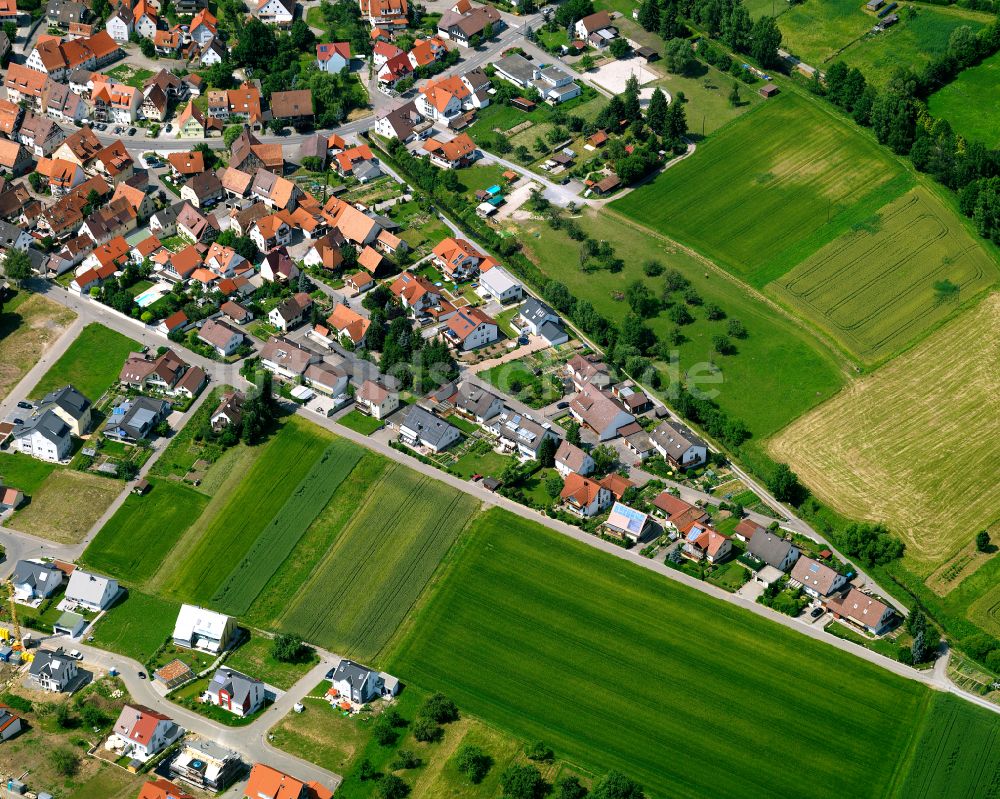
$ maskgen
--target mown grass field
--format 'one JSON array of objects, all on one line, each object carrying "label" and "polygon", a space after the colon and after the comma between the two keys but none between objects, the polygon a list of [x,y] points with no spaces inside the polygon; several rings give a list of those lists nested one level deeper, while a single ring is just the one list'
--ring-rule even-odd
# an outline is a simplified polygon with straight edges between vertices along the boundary
[{"label": "mown grass field", "polygon": [[[707,136],[764,101],[754,88],[740,84],[741,103],[735,107],[728,99],[734,79],[714,67],[699,62],[692,71],[685,75],[669,74],[649,85],[660,87],[674,97],[682,91],[687,101],[685,111],[689,127],[689,132],[696,139],[703,135]],[[655,71],[667,72],[661,62],[656,62],[648,68]]]},{"label": "mown grass field", "polygon": [[[577,221],[590,237],[611,242],[625,266],[619,274],[605,271],[583,273],[578,266],[579,243],[571,240],[564,230],[554,231],[544,222],[519,223],[508,230],[524,243],[529,256],[547,277],[566,283],[576,297],[589,301],[607,318],[620,321],[629,310],[622,297],[626,285],[637,279],[647,284],[655,297],[662,294],[663,278],[648,278],[641,267],[648,260],[658,260],[666,269],[678,269],[692,284],[706,304],[715,303],[727,313],[727,320],[708,321],[703,309],[691,308],[695,321],[681,328],[684,339],[676,348],[678,363],[674,370],[680,379],[709,375],[708,364],[714,362],[721,372],[721,380],[714,376],[699,383],[703,391],[712,392],[722,409],[745,422],[758,438],[776,432],[810,408],[835,394],[844,381],[840,366],[815,337],[792,318],[751,293],[736,279],[727,277],[669,241],[637,228],[623,218],[611,217],[606,209],[586,211]],[[712,335],[725,332],[729,319],[741,320],[750,335],[734,342],[738,353],[723,358],[713,351]],[[663,340],[675,326],[663,312],[646,323]],[[675,378],[665,372],[665,385]]]},{"label": "mown grass field", "polygon": [[[809,794],[819,797],[881,797],[890,792],[897,760],[906,752],[928,696],[928,690],[816,641],[555,534],[538,525],[495,509],[480,516],[435,593],[392,656],[387,669],[414,685],[441,690],[482,719],[527,740],[543,738],[562,756],[595,774],[617,767],[644,783],[650,797],[692,797],[799,796],[804,775],[809,775]],[[760,759],[761,750],[770,764],[794,762],[795,768],[770,768]],[[726,768],[705,768],[705,751]]]},{"label": "mown grass field", "polygon": [[899,351],[956,310],[956,301],[938,301],[933,284],[946,279],[961,288],[959,298],[972,297],[997,281],[997,265],[981,244],[971,236],[954,212],[929,190],[919,186],[886,206],[870,218],[815,253],[769,287],[805,317],[811,319],[863,362],[872,363]]},{"label": "mown grass field", "polygon": [[948,120],[957,132],[967,137],[981,142],[989,148],[1000,148],[1000,52],[977,66],[962,71],[956,79],[932,95],[928,101],[929,109],[935,118]]},{"label": "mown grass field", "polygon": [[333,439],[332,434],[292,416],[284,421],[280,428],[262,448],[250,470],[242,475],[232,491],[219,492],[211,503],[218,511],[204,523],[194,525],[178,541],[157,579],[162,593],[182,601],[208,604],[221,584],[250,550],[264,529],[282,507]]},{"label": "mown grass field", "polygon": [[695,157],[682,161],[647,184],[611,204],[612,209],[696,249],[759,289],[781,276],[820,247],[868,217],[911,185],[912,179],[882,146],[858,133],[813,100],[787,92],[747,114],[701,145]]},{"label": "mown grass field", "polygon": [[52,390],[69,384],[73,385],[89,399],[94,402],[115,382],[128,354],[141,348],[138,342],[94,322],[86,326],[62,356],[49,369],[30,393],[32,399],[39,399]]},{"label": "mown grass field", "polygon": [[129,495],[123,504],[93,540],[83,554],[81,562],[99,571],[115,577],[129,585],[142,586],[155,573],[184,532],[201,514],[208,502],[206,497],[193,489],[173,481],[150,478],[151,490],[144,496]]},{"label": "mown grass field", "polygon": [[106,511],[125,486],[121,481],[100,476],[66,469],[59,469],[52,472],[38,487],[29,504],[14,515],[10,525],[15,529],[60,543],[71,544],[80,542]]},{"label": "mown grass field", "polygon": [[282,690],[288,690],[310,669],[319,661],[314,652],[313,658],[301,663],[289,663],[276,660],[271,654],[273,640],[255,632],[249,640],[237,647],[226,659],[226,665],[245,674],[250,675]]},{"label": "mown grass field", "polygon": [[95,645],[127,656],[145,664],[172,633],[180,607],[179,603],[130,589],[127,598],[112,608],[98,623],[94,629]]},{"label": "mown grass field", "polygon": [[59,466],[55,464],[38,460],[26,454],[14,452],[1,452],[0,457],[0,484],[15,487],[23,492],[30,497]]},{"label": "mown grass field", "polygon": [[835,509],[850,518],[882,520],[907,543],[906,564],[923,578],[969,543],[977,531],[995,522],[1000,506],[1000,483],[997,479],[997,443],[1000,439],[1000,382],[996,333],[1000,323],[1000,295],[996,292],[870,376],[858,380],[833,399],[793,423],[768,444],[773,456],[790,464],[808,486]]},{"label": "mown grass field", "polygon": [[1000,795],[1000,728],[996,714],[953,696],[934,692],[928,712],[919,729],[919,737],[907,778],[896,795],[902,799],[936,799],[943,796],[952,799],[993,799]]},{"label": "mown grass field", "polygon": [[46,350],[63,334],[77,316],[74,312],[40,295],[23,293],[0,305],[0,399],[5,398],[11,390],[41,358]]},{"label": "mown grass field", "polygon": [[375,657],[396,632],[441,561],[477,509],[478,502],[467,495],[392,462],[369,488],[362,503],[353,510],[342,529],[326,531],[333,543],[278,622],[279,628],[301,635],[304,639],[363,660]]}]

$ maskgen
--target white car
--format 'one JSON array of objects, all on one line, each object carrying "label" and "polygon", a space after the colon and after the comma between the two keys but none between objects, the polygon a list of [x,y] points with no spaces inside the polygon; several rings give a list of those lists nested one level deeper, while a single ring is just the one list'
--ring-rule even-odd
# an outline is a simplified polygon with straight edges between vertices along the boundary
[{"label": "white car", "polygon": [[67,653],[70,658],[77,661],[82,661],[83,655],[79,650],[73,649]]}]

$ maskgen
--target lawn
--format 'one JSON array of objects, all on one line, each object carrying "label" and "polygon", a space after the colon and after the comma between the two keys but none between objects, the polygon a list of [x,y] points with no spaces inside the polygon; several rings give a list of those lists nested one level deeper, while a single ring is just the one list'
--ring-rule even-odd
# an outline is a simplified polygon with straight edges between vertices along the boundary
[{"label": "lawn", "polygon": [[384,427],[384,422],[355,409],[337,419],[337,423],[342,425],[354,431],[367,436]]},{"label": "lawn", "polygon": [[229,491],[218,493],[197,524],[193,525],[174,547],[179,556],[168,560],[162,571],[162,593],[183,601],[209,603],[235,567],[240,564],[266,527],[290,498],[332,440],[332,434],[291,416],[262,447],[254,464]]},{"label": "lawn", "polygon": [[319,661],[318,657],[314,652],[312,657],[303,663],[288,663],[277,660],[271,656],[272,640],[259,634],[252,634],[250,640],[243,643],[227,657],[225,662],[227,666],[260,680],[281,690],[288,690],[310,669]]},{"label": "lawn", "polygon": [[95,645],[124,655],[145,664],[155,653],[171,634],[181,604],[130,589],[126,599],[115,606],[98,622],[94,630]]},{"label": "lawn", "polygon": [[[470,539],[388,663],[388,671],[419,687],[433,686],[485,721],[528,740],[542,738],[562,756],[595,774],[617,767],[643,783],[651,796],[794,796],[802,793],[802,774],[809,774],[810,793],[817,796],[883,796],[890,790],[897,762],[912,742],[912,727],[920,720],[929,691],[845,653],[552,532],[542,526],[495,509],[477,518]],[[748,740],[766,748],[768,763],[795,762],[795,769],[765,768]],[[710,750],[725,769],[703,769],[703,753]],[[683,741],[664,757],[663,741]],[[862,755],[877,746],[879,758]]]},{"label": "lawn", "polygon": [[457,175],[464,191],[471,195],[478,190],[484,190],[494,185],[502,185],[503,181],[501,177],[506,168],[498,164],[490,164],[486,165],[474,165],[457,171]]},{"label": "lawn", "polygon": [[133,64],[124,63],[117,66],[105,73],[114,80],[132,87],[142,90],[144,82],[155,74],[150,70],[132,65]]},{"label": "lawn", "polygon": [[498,478],[512,461],[512,456],[498,454],[491,450],[484,453],[470,451],[462,455],[454,463],[450,464],[449,469],[465,479],[469,479],[476,474]]},{"label": "lawn", "polygon": [[77,316],[74,312],[40,295],[21,294],[4,304],[0,304],[0,401],[4,398],[34,365],[40,361],[44,353],[65,331]]},{"label": "lawn", "polygon": [[33,495],[50,475],[59,467],[55,464],[39,460],[25,454],[16,452],[0,452],[0,484],[15,487],[22,491],[27,497]]},{"label": "lawn", "polygon": [[722,588],[727,591],[734,592],[744,585],[750,579],[750,572],[735,560],[724,564],[707,578],[707,582]]},{"label": "lawn", "polygon": [[[690,74],[680,75],[671,73],[649,85],[661,87],[674,98],[682,91],[686,99],[685,111],[690,133],[696,137],[709,135],[764,101],[755,88],[740,84],[741,102],[736,107],[730,103],[729,96],[734,80],[732,76],[723,73],[714,67],[699,62]],[[661,65],[655,63],[651,68],[655,69]]]},{"label": "lawn", "polygon": [[520,361],[509,361],[479,373],[480,377],[503,392],[515,397],[535,409],[540,409],[562,398],[561,379],[557,388],[548,376],[535,374],[532,368]]},{"label": "lawn", "polygon": [[997,266],[980,242],[972,237],[958,216],[931,191],[919,186],[881,209],[875,215],[813,254],[768,289],[835,338],[849,352],[868,365],[889,358],[955,312],[958,303],[939,299],[933,286],[944,279],[959,287],[961,299],[970,299],[998,281]]},{"label": "lawn", "polygon": [[75,544],[82,540],[125,487],[120,480],[69,470],[56,470],[39,485],[30,504],[15,514],[11,522],[15,529],[60,543]]},{"label": "lawn", "polygon": [[1000,737],[995,714],[949,694],[933,692],[928,712],[918,730],[918,740],[906,778],[896,795],[902,799],[935,799],[939,797],[995,797],[1000,779]]},{"label": "lawn", "polygon": [[[279,620],[278,627],[340,653],[366,661],[373,659],[395,634],[434,573],[438,565],[477,509],[477,501],[465,494],[392,462],[384,469],[377,482],[370,484],[363,500],[349,516],[342,517],[342,526],[327,530],[329,548]],[[336,494],[331,503],[339,502]]]},{"label": "lawn", "polygon": [[1000,294],[995,293],[868,377],[858,380],[833,399],[793,423],[769,443],[772,456],[789,463],[812,491],[848,518],[883,521],[906,542],[905,564],[924,578],[967,544],[977,532],[996,520],[1000,501],[1000,484],[997,480],[997,442],[1000,438],[1000,404],[997,381],[995,335],[1000,323]]},{"label": "lawn", "polygon": [[[609,240],[626,266],[620,274],[606,271],[582,272],[578,265],[579,243],[572,241],[563,230],[555,231],[542,222],[520,223],[508,231],[520,239],[545,276],[565,283],[576,298],[591,302],[597,311],[612,320],[620,321],[628,311],[623,289],[637,279],[647,284],[654,296],[661,296],[664,278],[647,278],[641,266],[648,260],[657,260],[666,268],[679,270],[689,281],[706,303],[716,303],[727,315],[727,320],[709,321],[703,309],[693,307],[694,322],[680,328],[684,338],[675,348],[676,364],[659,364],[667,388],[679,379],[693,380],[728,413],[744,421],[756,436],[763,437],[781,428],[818,403],[832,396],[843,383],[842,371],[830,353],[802,325],[763,298],[747,293],[745,286],[720,271],[706,267],[704,261],[623,218],[609,215],[606,207],[600,211],[591,210],[577,220],[585,233],[598,240]],[[738,353],[722,357],[713,351],[712,336],[724,332],[731,318],[741,321],[748,332],[747,338],[734,341]],[[675,326],[664,312],[646,322],[660,338],[666,340]],[[709,370],[711,362],[719,371]]]},{"label": "lawn", "polygon": [[128,354],[141,348],[137,342],[99,324],[93,323],[83,328],[80,334],[61,357],[52,365],[31,392],[31,398],[39,399],[52,390],[69,384],[73,385],[93,402],[97,401],[116,380]]},{"label": "lawn", "polygon": [[636,221],[687,244],[759,289],[782,274],[901,194],[913,181],[888,151],[812,100],[787,92],[755,109],[701,145],[696,155],[659,174],[654,180],[611,204],[612,208]]},{"label": "lawn", "polygon": [[82,556],[83,563],[131,585],[142,586],[155,573],[169,552],[193,521],[200,516],[208,502],[208,498],[196,491],[174,481],[150,478],[150,492],[143,496],[130,494],[123,504],[92,541]]},{"label": "lawn", "polygon": [[1000,93],[997,89],[1000,84],[1000,53],[996,53],[979,65],[961,72],[957,78],[932,95],[928,102],[929,109],[935,118],[947,120],[958,133],[983,143],[988,148],[1000,148]]}]

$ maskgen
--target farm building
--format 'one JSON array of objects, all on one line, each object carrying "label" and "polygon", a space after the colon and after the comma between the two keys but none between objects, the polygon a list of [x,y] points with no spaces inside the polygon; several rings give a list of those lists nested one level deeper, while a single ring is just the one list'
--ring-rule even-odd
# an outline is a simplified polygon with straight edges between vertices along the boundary
[{"label": "farm building", "polygon": [[765,98],[770,98],[775,96],[780,93],[779,87],[769,83],[759,89],[759,94]]}]

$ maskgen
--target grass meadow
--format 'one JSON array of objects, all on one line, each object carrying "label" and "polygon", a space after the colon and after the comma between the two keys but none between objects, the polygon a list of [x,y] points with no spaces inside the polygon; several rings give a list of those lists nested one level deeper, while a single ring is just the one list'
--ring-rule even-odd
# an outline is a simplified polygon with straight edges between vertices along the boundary
[{"label": "grass meadow", "polygon": [[29,504],[14,514],[12,525],[15,529],[60,543],[73,544],[80,542],[106,511],[124,487],[122,482],[111,478],[65,469],[56,469],[38,487]]},{"label": "grass meadow", "polygon": [[957,78],[932,95],[928,101],[929,110],[935,118],[948,120],[956,131],[970,139],[980,141],[989,148],[1000,148],[1000,57],[999,52],[979,65],[961,72]]},{"label": "grass meadow", "polygon": [[467,495],[392,462],[382,472],[377,482],[370,485],[362,503],[354,508],[340,529],[326,531],[332,544],[277,623],[279,627],[341,653],[364,660],[374,658],[393,636],[430,580],[442,559],[478,508],[478,502]]},{"label": "grass meadow", "polygon": [[17,452],[1,452],[0,457],[0,484],[15,487],[22,491],[26,496],[31,496],[59,466],[56,464],[35,459],[29,455]]},{"label": "grass meadow", "polygon": [[705,142],[695,155],[611,204],[611,208],[644,225],[667,234],[702,253],[758,289],[780,277],[819,248],[867,218],[910,186],[913,180],[882,146],[857,132],[812,99],[787,92],[752,111]]},{"label": "grass meadow", "polygon": [[24,292],[5,303],[0,303],[0,400],[4,399],[30,369],[41,359],[44,353],[65,331],[77,316],[74,312],[40,295]]},{"label": "grass meadow", "polygon": [[94,644],[102,648],[117,652],[145,664],[151,658],[172,632],[180,607],[179,603],[134,590],[130,590],[126,599],[121,601],[98,622],[94,629]]},{"label": "grass meadow", "polygon": [[82,557],[83,563],[99,571],[113,576],[130,585],[142,586],[149,580],[164,561],[170,551],[194,520],[198,518],[208,503],[208,498],[193,489],[174,481],[150,478],[151,490],[144,496],[130,495],[89,545]]},{"label": "grass meadow", "polygon": [[858,380],[834,398],[796,421],[768,443],[772,456],[790,464],[807,486],[836,510],[850,518],[883,521],[907,542],[906,565],[923,579],[969,543],[977,531],[996,521],[1000,502],[1000,484],[997,480],[997,443],[1000,439],[1000,382],[997,370],[996,332],[1000,324],[1000,293],[995,293],[871,375]]},{"label": "grass meadow", "polygon": [[69,384],[73,385],[94,403],[115,382],[128,354],[141,348],[136,341],[96,323],[92,323],[83,328],[79,335],[62,356],[49,369],[30,393],[32,399],[39,399],[52,390]]},{"label": "grass meadow", "polygon": [[938,301],[933,284],[946,279],[961,288],[960,297],[971,297],[997,282],[998,268],[980,242],[973,238],[957,215],[929,190],[919,186],[891,203],[871,217],[812,255],[768,288],[833,337],[851,354],[869,364],[890,356],[924,334],[956,310],[956,302]]},{"label": "grass meadow", "polygon": [[[539,525],[495,509],[479,516],[435,593],[390,658],[388,670],[418,687],[443,691],[486,722],[528,740],[543,738],[561,756],[596,775],[617,767],[642,782],[651,796],[799,796],[804,773],[809,775],[809,793],[816,796],[884,796],[892,790],[896,764],[912,743],[912,729],[924,710],[929,691],[856,658],[549,531]],[[759,756],[765,750],[767,763],[795,762],[795,769],[771,768]],[[705,768],[704,752],[725,768]]]}]

